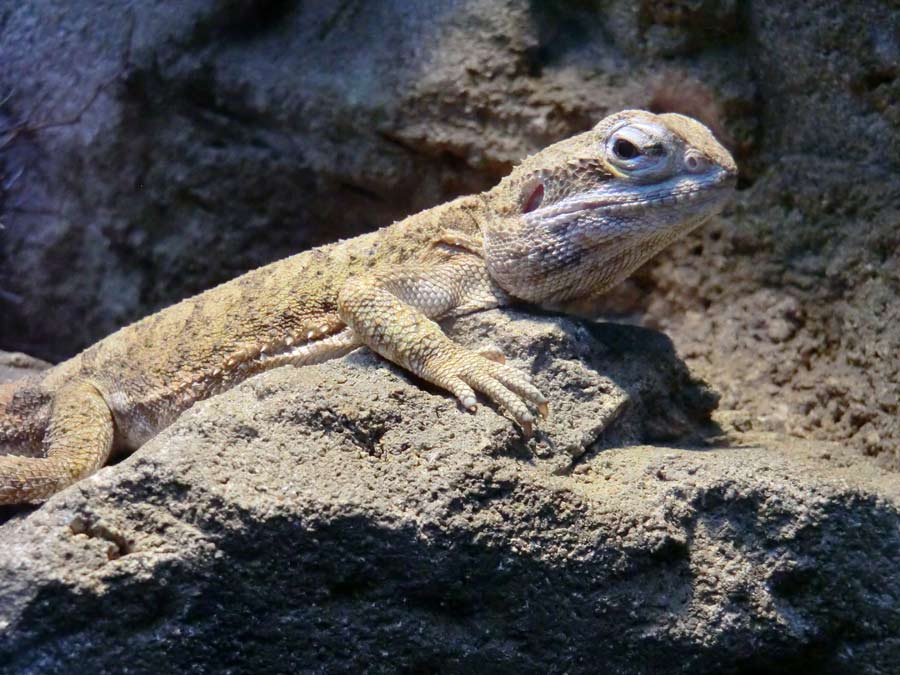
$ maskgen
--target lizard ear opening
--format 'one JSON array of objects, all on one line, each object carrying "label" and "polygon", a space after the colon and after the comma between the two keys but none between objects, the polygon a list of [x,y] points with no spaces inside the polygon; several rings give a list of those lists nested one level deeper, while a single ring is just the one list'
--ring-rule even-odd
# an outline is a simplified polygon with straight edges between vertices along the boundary
[{"label": "lizard ear opening", "polygon": [[525,202],[523,214],[529,213],[537,209],[542,203],[544,195],[544,187],[542,183],[538,182],[532,189]]}]

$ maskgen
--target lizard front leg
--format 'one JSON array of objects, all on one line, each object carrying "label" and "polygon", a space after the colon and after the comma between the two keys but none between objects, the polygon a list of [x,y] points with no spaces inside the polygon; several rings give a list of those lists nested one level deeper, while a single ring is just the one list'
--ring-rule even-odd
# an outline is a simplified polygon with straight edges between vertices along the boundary
[{"label": "lizard front leg", "polygon": [[79,381],[65,386],[54,395],[48,428],[44,440],[47,457],[0,456],[0,504],[41,501],[78,480],[92,473],[104,464],[112,449],[114,433],[113,418],[108,406],[98,390],[88,382]]},{"label": "lizard front leg", "polygon": [[504,364],[493,353],[484,355],[468,350],[449,339],[433,319],[498,306],[503,293],[491,282],[480,256],[461,252],[450,257],[447,261],[429,268],[401,268],[385,273],[348,280],[339,293],[338,308],[341,318],[361,341],[379,354],[430,382],[451,392],[466,409],[473,410],[476,404],[476,390],[508,410],[527,435],[531,433],[533,416],[527,404],[534,405],[543,416],[547,413],[547,400],[523,373]]}]

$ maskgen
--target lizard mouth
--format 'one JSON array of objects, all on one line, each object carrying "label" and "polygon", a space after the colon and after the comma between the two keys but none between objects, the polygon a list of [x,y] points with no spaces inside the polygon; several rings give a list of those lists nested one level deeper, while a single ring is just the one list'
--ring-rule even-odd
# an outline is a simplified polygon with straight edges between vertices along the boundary
[{"label": "lizard mouth", "polygon": [[721,200],[734,189],[735,179],[731,174],[724,172],[717,177],[706,182],[675,183],[663,184],[645,192],[600,190],[570,198],[535,210],[525,215],[525,219],[551,224],[555,221],[568,221],[574,216],[588,212],[601,211],[605,214],[622,215],[646,210],[685,206],[695,207]]}]

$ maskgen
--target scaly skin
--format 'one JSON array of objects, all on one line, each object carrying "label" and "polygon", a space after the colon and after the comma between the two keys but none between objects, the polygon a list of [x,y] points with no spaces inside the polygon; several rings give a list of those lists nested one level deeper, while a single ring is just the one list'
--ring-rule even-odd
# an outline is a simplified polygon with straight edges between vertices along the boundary
[{"label": "scaly skin", "polygon": [[193,403],[230,388],[252,375],[284,364],[303,365],[335,358],[363,345],[455,395],[465,409],[474,409],[478,391],[507,411],[530,434],[534,412],[546,415],[548,402],[527,376],[504,364],[497,354],[472,352],[447,339],[435,320],[504,305],[515,299],[545,305],[600,293],[622,280],[647,259],[715,213],[732,190],[737,170],[732,158],[704,126],[684,116],[625,111],[604,119],[592,130],[553,145],[527,159],[492,190],[435,207],[376,232],[308,251],[266,266],[127,326],[40,376],[0,387],[0,454],[0,504],[40,501],[101,467],[112,451],[137,448],[171,423]]}]

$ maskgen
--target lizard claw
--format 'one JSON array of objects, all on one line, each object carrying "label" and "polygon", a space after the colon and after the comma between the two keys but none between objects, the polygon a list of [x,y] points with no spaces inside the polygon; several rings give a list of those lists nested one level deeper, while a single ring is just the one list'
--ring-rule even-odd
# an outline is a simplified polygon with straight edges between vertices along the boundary
[{"label": "lizard claw", "polygon": [[533,427],[532,422],[519,422],[522,429],[523,435],[527,438],[531,438],[533,435]]},{"label": "lizard claw", "polygon": [[495,345],[486,345],[478,350],[477,353],[484,358],[497,363],[502,364],[506,364],[506,358],[501,349]]}]

